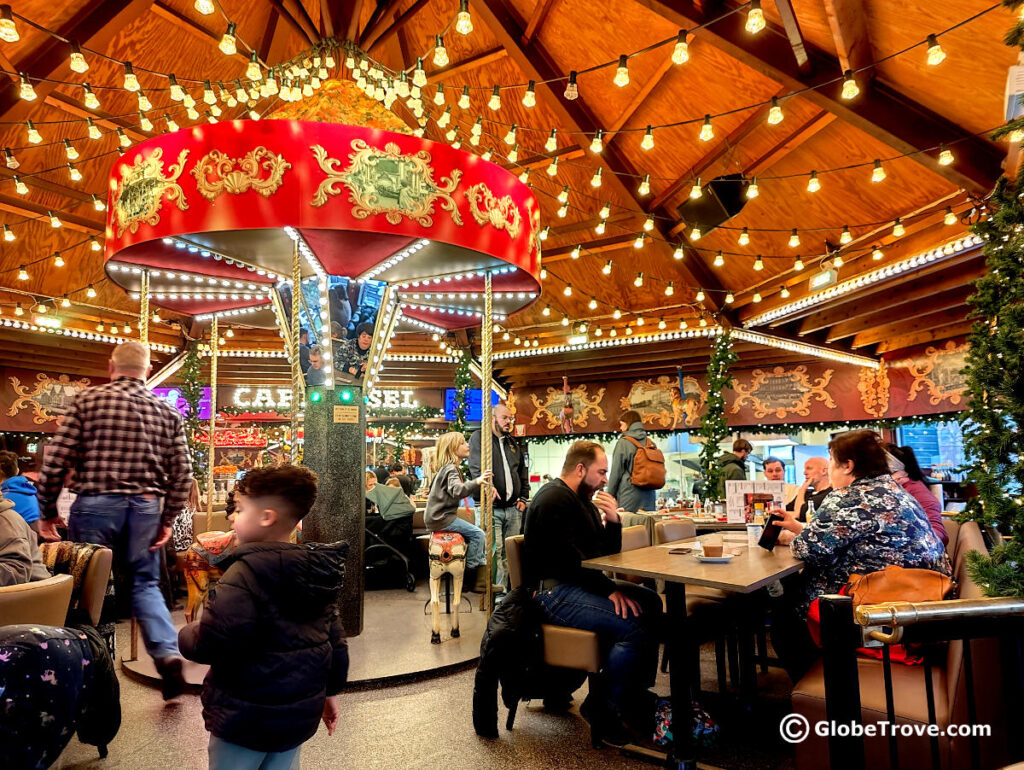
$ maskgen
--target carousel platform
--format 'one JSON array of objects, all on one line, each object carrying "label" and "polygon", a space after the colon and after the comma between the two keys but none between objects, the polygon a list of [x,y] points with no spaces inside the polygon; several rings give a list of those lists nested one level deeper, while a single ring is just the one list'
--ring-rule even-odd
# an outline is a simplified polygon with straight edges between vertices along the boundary
[{"label": "carousel platform", "polygon": [[[460,638],[450,638],[450,618],[443,614],[444,607],[442,598],[441,645],[430,644],[431,616],[424,613],[424,604],[430,598],[427,581],[420,581],[414,594],[403,590],[379,590],[366,592],[364,607],[364,626],[362,634],[348,639],[350,661],[349,688],[368,689],[438,676],[475,666],[479,655],[480,640],[486,625],[486,615],[478,608],[479,594],[464,594],[460,617]],[[137,660],[122,657],[122,669],[133,679],[158,686],[159,678],[153,661],[146,653],[140,637]],[[197,692],[209,667],[186,661],[184,671],[186,680]],[[183,611],[171,613],[177,628],[184,625]]]}]

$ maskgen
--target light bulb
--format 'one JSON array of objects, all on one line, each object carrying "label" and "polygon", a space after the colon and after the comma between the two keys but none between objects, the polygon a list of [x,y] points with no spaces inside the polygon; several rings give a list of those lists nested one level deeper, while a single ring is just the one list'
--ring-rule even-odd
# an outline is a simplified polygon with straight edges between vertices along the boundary
[{"label": "light bulb", "polygon": [[751,182],[747,185],[746,195],[747,199],[753,199],[759,196],[759,189],[756,176],[751,179]]},{"label": "light bulb", "polygon": [[600,210],[599,215],[602,219],[607,219],[610,214],[610,208],[611,204],[610,201],[607,201]]},{"label": "light bulb", "polygon": [[91,118],[87,118],[88,134],[89,138],[93,140],[97,140],[102,137],[102,133]]},{"label": "light bulb", "polygon": [[763,12],[761,6],[760,0],[751,0],[749,9],[747,15],[745,26],[746,31],[751,34],[757,34],[765,28],[766,24]]},{"label": "light bulb", "polygon": [[524,107],[531,108],[536,105],[535,82],[531,79],[521,101]]},{"label": "light bulb", "polygon": [[801,258],[797,257],[794,262],[794,270],[798,272],[804,270],[804,264]]},{"label": "light bulb", "polygon": [[946,166],[951,165],[954,161],[953,153],[946,147],[942,145],[938,157],[938,161],[939,165]]},{"label": "light bulb", "polygon": [[154,310],[151,317],[151,323],[160,323],[162,320],[160,316],[158,311]]},{"label": "light bulb", "polygon": [[794,248],[799,247],[801,243],[799,235],[797,229],[793,227],[788,243],[789,247]]},{"label": "light bulb", "polygon": [[67,159],[72,161],[79,158],[79,153],[76,148],[72,145],[69,139],[64,139],[63,143],[65,147],[65,152]]},{"label": "light bulb", "polygon": [[494,86],[491,96],[488,102],[488,107],[493,111],[499,111],[501,107],[500,86]]},{"label": "light bulb", "polygon": [[630,81],[628,69],[627,56],[625,55],[620,55],[616,72],[613,78],[613,82],[616,86],[621,87],[628,85]]},{"label": "light bulb", "polygon": [[946,207],[943,221],[945,225],[955,225],[958,221],[955,214],[950,207]]},{"label": "light bulb", "polygon": [[844,262],[840,254],[836,254],[832,261],[833,266],[836,268],[841,268]]},{"label": "light bulb", "polygon": [[125,62],[124,67],[123,89],[134,92],[140,90],[140,85],[130,62]]},{"label": "light bulb", "polygon": [[517,126],[514,122],[511,127],[505,136],[503,140],[507,145],[512,145],[516,143]]},{"label": "light bulb", "polygon": [[21,266],[17,275],[17,279],[20,281],[26,281],[30,279],[30,276],[24,266]]},{"label": "light bulb", "polygon": [[738,241],[739,245],[744,246],[749,245],[750,239],[747,227],[744,227],[738,237]]},{"label": "light bulb", "polygon": [[646,239],[646,235],[644,233],[640,233],[636,238],[633,244],[634,248],[638,250],[644,248]]},{"label": "light bulb", "polygon": [[692,229],[689,236],[692,241],[698,241],[702,236],[702,232],[700,229],[700,227],[695,225]]},{"label": "light bulb", "polygon": [[152,105],[150,101],[143,91],[139,89],[138,96],[138,105],[139,111],[145,112],[151,109]]},{"label": "light bulb", "polygon": [[86,295],[89,298],[96,298],[97,294],[93,286],[91,285],[87,288]]},{"label": "light bulb", "polygon": [[729,291],[726,296],[725,299],[725,303],[728,304],[732,304],[735,300],[733,293]]},{"label": "light bulb", "polygon": [[569,208],[568,204],[563,204],[557,211],[557,216],[560,218],[564,218],[567,216]]},{"label": "light bulb", "polygon": [[482,125],[482,117],[478,117],[471,129],[471,135],[476,136],[480,136],[483,130]]},{"label": "light bulb", "polygon": [[664,319],[665,318],[659,318],[658,329],[663,330],[667,328],[667,324]]},{"label": "light bulb", "polygon": [[604,220],[601,220],[595,227],[595,233],[599,235],[603,235],[606,231],[606,224]]},{"label": "light bulb", "polygon": [[3,237],[5,241],[10,242],[16,240],[16,236],[9,226],[7,224],[3,224]]},{"label": "light bulb", "polygon": [[433,100],[433,103],[438,106],[445,106],[445,98],[443,84],[438,84]]},{"label": "light bulb", "polygon": [[553,128],[550,133],[544,145],[545,151],[549,152],[553,152],[557,150],[557,129]]},{"label": "light bulb", "polygon": [[435,35],[435,44],[433,60],[434,65],[438,67],[444,67],[448,65],[450,61],[446,50],[444,46],[442,35]]},{"label": "light bulb", "polygon": [[248,117],[253,120],[260,120],[260,114],[253,109],[248,110]]},{"label": "light bulb", "polygon": [[569,324],[569,319],[567,315],[565,314],[564,313],[561,321],[561,325],[564,326],[568,326]]},{"label": "light bulb", "polygon": [[654,140],[652,126],[648,125],[645,133],[640,145],[641,149],[646,151],[652,149],[654,146]]},{"label": "light bulb", "polygon": [[673,252],[673,258],[678,261],[684,259],[685,254],[682,243],[678,243]]},{"label": "light bulb", "polygon": [[886,173],[883,167],[880,159],[875,159],[870,180],[874,183],[883,182],[886,178]]},{"label": "light bulb", "polygon": [[20,195],[25,195],[29,192],[28,188],[24,182],[16,175],[13,178],[15,182],[16,193]]},{"label": "light bulb", "polygon": [[619,320],[622,316],[622,312],[617,306],[614,310],[612,315],[615,320]]},{"label": "light bulb", "polygon": [[567,297],[571,296],[573,292],[570,284],[568,284],[564,287],[563,291],[563,295]]},{"label": "light bulb", "polygon": [[215,11],[215,6],[212,0],[195,0],[194,5],[195,10],[202,15],[212,15]]},{"label": "light bulb", "polygon": [[568,200],[570,188],[566,184],[558,194],[557,197],[558,202],[564,204]]},{"label": "light bulb", "polygon": [[16,25],[13,19],[12,13],[10,5],[0,5],[0,40],[10,43],[17,42],[20,38]]},{"label": "light bulb", "polygon": [[612,328],[609,333],[612,338],[613,336],[613,338],[617,336],[617,330],[614,328]]},{"label": "light bulb", "polygon": [[603,131],[598,128],[590,145],[590,151],[599,154],[603,151]]},{"label": "light bulb", "polygon": [[52,228],[58,228],[62,227],[62,223],[60,219],[56,215],[53,211],[49,211],[48,214],[50,224]]},{"label": "light bulb", "polygon": [[98,252],[102,250],[102,246],[98,240],[94,238],[90,238],[90,249],[95,252]]},{"label": "light bulb", "polygon": [[892,233],[893,237],[902,237],[905,233],[905,229],[899,217],[894,222]]},{"label": "light bulb", "polygon": [[229,22],[227,28],[218,45],[221,52],[228,56],[234,56],[237,52],[235,33],[236,31],[236,22]]},{"label": "light bulb", "polygon": [[672,296],[674,293],[674,283],[670,281],[667,285],[664,291],[665,296]]},{"label": "light bulb", "polygon": [[122,327],[122,331],[126,334],[130,334],[132,330],[132,329],[131,325],[126,322],[125,322]]},{"label": "light bulb", "polygon": [[186,111],[187,117],[192,120],[196,120],[199,118],[199,114],[197,110],[193,107],[189,107]]},{"label": "light bulb", "polygon": [[439,128],[445,128],[450,123],[451,117],[451,108],[447,107],[440,117],[436,121]]},{"label": "light bulb", "polygon": [[577,75],[576,71],[571,71],[563,94],[564,98],[571,101],[577,99],[579,95],[577,80]]},{"label": "light bulb", "polygon": [[601,187],[602,183],[602,179],[603,167],[598,167],[590,182],[591,186],[595,188]]},{"label": "light bulb", "polygon": [[555,157],[547,167],[546,172],[548,175],[553,177],[557,175],[558,171],[558,157]]},{"label": "light bulb", "polygon": [[27,131],[27,138],[30,143],[35,144],[40,144],[43,140],[42,136],[34,126],[31,120],[26,121]]},{"label": "light bulb", "polygon": [[646,173],[637,190],[638,194],[642,197],[649,195],[651,191],[650,184],[650,175]]},{"label": "light bulb", "polygon": [[153,131],[153,123],[144,113],[140,112],[139,113],[140,128],[145,131]]},{"label": "light bulb", "polygon": [[841,244],[849,244],[852,240],[852,235],[850,231],[848,226],[844,226],[839,240]]},{"label": "light bulb", "polygon": [[106,210],[106,205],[102,199],[98,196],[92,193],[92,198],[93,206],[94,210],[102,212]]},{"label": "light bulb", "polygon": [[550,316],[551,312],[551,309],[549,304],[545,305],[544,309],[542,311],[542,315],[546,317]]},{"label": "light bulb", "polygon": [[[602,268],[602,273],[607,276],[611,274],[613,262],[609,259]],[[6,229],[6,224],[5,227]]]},{"label": "light bulb", "polygon": [[788,288],[784,284],[780,291],[780,297],[784,299],[788,298],[790,296],[790,292]]},{"label": "light bulb", "polygon": [[70,162],[68,162],[67,165],[69,172],[70,179],[75,182],[82,181],[83,177],[80,171]]},{"label": "light bulb", "polygon": [[60,304],[62,308],[67,308],[71,306],[70,300],[67,296],[63,296],[61,300]]},{"label": "light bulb", "polygon": [[19,302],[16,306],[16,307],[14,312],[16,316],[23,316],[24,314],[24,310],[21,304]]},{"label": "light bulb", "polygon": [[131,141],[129,138],[121,128],[117,128],[116,132],[117,134],[120,146],[126,148],[131,145]]},{"label": "light bulb", "polygon": [[699,139],[702,141],[709,141],[714,138],[714,130],[711,121],[710,115],[706,115],[699,134]]},{"label": "light bulb", "polygon": [[753,269],[756,271],[763,271],[764,265],[761,255],[758,255],[755,260],[753,264]]},{"label": "light bulb", "polygon": [[929,66],[938,66],[947,57],[934,34],[929,34],[926,39],[927,51],[926,61]]},{"label": "light bulb", "polygon": [[167,125],[168,131],[173,132],[178,131],[179,127],[177,123],[167,114],[165,114],[164,117]]},{"label": "light bulb", "polygon": [[89,84],[83,84],[84,94],[83,103],[86,108],[93,110],[98,110],[101,105],[99,100],[93,92]]},{"label": "light bulb", "polygon": [[575,260],[580,258],[582,249],[581,245],[576,245],[571,252],[571,258]]},{"label": "light bulb", "polygon": [[702,189],[701,177],[698,177],[692,186],[688,196],[692,200],[696,200],[701,198],[703,194]]},{"label": "light bulb", "polygon": [[262,78],[262,69],[259,62],[258,56],[256,51],[252,51],[246,68],[245,75],[246,78],[252,81],[260,81]]},{"label": "light bulb", "polygon": [[470,103],[469,86],[464,86],[462,93],[458,101],[457,106],[461,109],[467,109],[470,107]]},{"label": "light bulb", "polygon": [[724,266],[725,261],[724,256],[722,251],[718,251],[714,259],[713,264],[716,267],[720,267]]},{"label": "light bulb", "polygon": [[644,223],[643,227],[645,231],[650,232],[654,229],[655,224],[653,215],[648,215],[648,216]]},{"label": "light bulb", "polygon": [[19,92],[19,96],[22,100],[31,102],[37,99],[37,95],[31,83],[26,75],[22,72]]},{"label": "light bulb", "polygon": [[872,253],[872,259],[875,261],[881,261],[884,257],[884,253],[878,246],[874,246]]},{"label": "light bulb", "polygon": [[625,328],[625,332],[627,336],[632,335],[633,331],[632,326],[628,325]]},{"label": "light bulb", "polygon": [[639,326],[643,326],[645,325],[645,321],[643,317],[642,316],[638,316],[636,320],[636,325]]},{"label": "light bulb", "polygon": [[[524,168],[524,169],[519,176],[519,181],[525,184],[528,180],[530,172],[530,168]],[[480,141],[478,137],[471,137],[471,143],[476,144]]]},{"label": "light bulb", "polygon": [[782,122],[784,116],[780,105],[779,105],[777,97],[773,96],[771,100],[771,106],[768,113],[767,122],[771,125],[776,125]]},{"label": "light bulb", "polygon": [[763,300],[759,291],[755,291],[752,300],[755,303],[759,303]]},{"label": "light bulb", "polygon": [[60,252],[54,252],[54,266],[60,268],[65,267],[65,262]]},{"label": "light bulb", "polygon": [[455,28],[457,32],[463,35],[469,35],[473,30],[473,26],[471,16],[468,7],[468,0],[460,0],[460,8],[456,17]]},{"label": "light bulb", "polygon": [[7,168],[14,170],[20,167],[20,163],[10,148],[4,148],[5,164]]},{"label": "light bulb", "polygon": [[671,59],[674,64],[679,65],[686,63],[689,59],[688,45],[686,40],[687,36],[687,30],[681,29],[677,36],[677,40],[672,51]]},{"label": "light bulb", "polygon": [[847,100],[851,100],[859,96],[860,90],[851,70],[846,70],[844,73],[844,79],[841,94],[841,98]]},{"label": "light bulb", "polygon": [[596,337],[600,337],[603,335],[603,331],[601,327],[599,325],[594,331],[594,336]]},{"label": "light bulb", "polygon": [[174,73],[168,75],[170,85],[169,86],[169,94],[172,101],[183,101],[186,95],[184,89],[177,83]]},{"label": "light bulb", "polygon": [[821,186],[817,176],[816,171],[811,171],[806,190],[810,193],[814,193],[820,190]]}]

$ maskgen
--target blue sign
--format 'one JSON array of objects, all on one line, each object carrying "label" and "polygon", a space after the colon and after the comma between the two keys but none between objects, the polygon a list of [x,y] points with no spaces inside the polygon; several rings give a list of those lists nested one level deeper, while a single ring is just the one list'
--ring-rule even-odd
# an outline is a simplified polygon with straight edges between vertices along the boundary
[{"label": "blue sign", "polygon": [[[466,405],[467,413],[465,419],[469,422],[480,422],[482,418],[482,394],[481,389],[467,389],[466,394]],[[449,387],[445,392],[445,420],[452,421],[456,420],[455,409],[455,397],[457,390]],[[491,406],[496,406],[499,402],[498,394],[492,391]]]}]

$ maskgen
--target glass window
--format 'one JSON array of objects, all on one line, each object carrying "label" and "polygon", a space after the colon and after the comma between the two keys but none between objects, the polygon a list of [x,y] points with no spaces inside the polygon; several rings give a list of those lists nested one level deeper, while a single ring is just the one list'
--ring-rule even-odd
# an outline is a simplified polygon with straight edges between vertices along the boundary
[{"label": "glass window", "polygon": [[923,471],[932,477],[941,479],[960,478],[953,473],[954,469],[964,465],[966,461],[964,450],[963,437],[960,424],[954,421],[929,423],[913,423],[902,426],[897,430],[898,445],[912,447]]}]

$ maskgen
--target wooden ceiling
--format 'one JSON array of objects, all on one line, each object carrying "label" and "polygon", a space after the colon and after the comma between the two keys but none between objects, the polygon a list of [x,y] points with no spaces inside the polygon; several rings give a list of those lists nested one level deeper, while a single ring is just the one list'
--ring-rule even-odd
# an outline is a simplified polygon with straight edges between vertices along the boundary
[{"label": "wooden ceiling", "polygon": [[[769,310],[811,295],[807,279],[834,256],[844,226],[853,239],[843,247],[839,281],[853,279],[966,236],[968,217],[997,179],[1006,150],[983,135],[1003,120],[1003,84],[1016,53],[1001,42],[1012,15],[1000,7],[940,36],[947,59],[936,68],[925,64],[924,35],[942,32],[989,8],[988,1],[764,0],[767,28],[755,37],[744,30],[745,7],[712,0],[470,0],[474,32],[445,36],[451,65],[438,71],[427,61],[430,83],[442,82],[464,137],[478,114],[494,119],[477,150],[508,151],[501,139],[508,124],[518,124],[519,161],[504,164],[516,173],[528,166],[550,235],[543,246],[548,277],[539,301],[506,321],[511,333],[552,345],[567,341],[561,316],[640,334],[664,318],[671,330],[702,317],[741,327]],[[69,71],[67,45],[19,22],[20,42],[0,44],[0,70],[77,83],[87,80],[103,104],[98,111],[84,107],[81,87],[39,81],[35,102],[20,101],[16,77],[0,85],[0,146],[13,148],[21,169],[0,169],[0,218],[18,237],[0,244],[0,311],[9,318],[15,303],[68,294],[77,303],[66,325],[137,313],[137,304],[103,277],[102,254],[89,249],[89,237],[103,238],[104,214],[93,209],[92,194],[104,198],[119,126],[133,142],[164,130],[168,108],[183,128],[191,123],[160,90],[167,82],[139,71],[143,88],[151,91],[153,130],[141,129],[135,96],[120,89],[122,67],[91,55],[85,76]],[[970,281],[984,270],[978,249],[969,249],[755,326],[759,331],[871,356],[964,333]],[[14,11],[69,40],[148,70],[229,82],[244,75],[247,56],[226,57],[217,48],[226,17],[197,14],[190,0],[21,0]],[[354,40],[391,69],[411,65],[459,10],[457,0],[270,0],[220,0],[239,37],[271,65],[292,58],[323,36]],[[509,384],[556,381],[563,375],[653,374],[702,368],[708,342],[699,339],[502,361],[497,369]],[[693,242],[676,212],[694,182],[732,173],[758,177],[760,194],[724,225]],[[52,338],[3,328],[0,365],[27,363],[21,346],[49,348],[39,365],[68,371],[108,352],[102,345],[52,346]],[[670,61],[671,44],[629,59],[630,84],[616,88],[610,68],[579,75],[580,99],[567,101],[562,78],[738,10],[689,36],[690,61],[678,67]],[[485,107],[493,85],[524,84],[536,80],[537,106],[521,105],[522,88],[507,90],[498,114]],[[800,355],[744,343],[740,361],[755,364],[801,360]],[[237,380],[279,375],[276,362],[239,358]],[[408,367],[407,380],[435,383],[450,378],[444,366]],[[432,353],[437,345],[424,335],[403,333],[395,342],[401,350]],[[843,101],[837,79],[845,69],[858,70],[859,98]],[[69,180],[63,139],[73,140],[84,182]],[[769,125],[766,104],[774,95],[783,103],[784,121]],[[632,246],[648,214],[657,221],[643,250]],[[715,115],[713,141],[696,138],[705,113]],[[680,125],[657,130],[653,149],[640,149],[645,126]],[[240,329],[234,345],[276,343]],[[605,201],[613,210],[603,236],[593,231]],[[609,133],[600,156],[588,149],[597,128]],[[569,214],[560,219],[555,195],[569,186]],[[455,108],[455,96],[467,85],[473,90],[469,110]],[[27,118],[45,137],[38,147],[25,141]],[[86,115],[106,132],[100,140],[85,139]],[[155,335],[180,343],[179,328],[162,324]],[[871,182],[871,163],[883,158],[886,180]],[[955,152],[952,165],[937,163],[942,143]],[[556,152],[543,148],[552,127],[559,129]],[[810,171],[818,171],[822,190],[807,192]],[[14,192],[15,172],[30,186],[27,196]],[[544,173],[553,156],[560,158],[557,178]],[[636,190],[645,173],[650,175],[650,195]],[[46,213],[57,211],[64,227],[53,229]],[[899,216],[907,232],[894,237],[891,224]],[[432,119],[425,135],[445,141]],[[50,256],[59,249],[67,264],[58,269]],[[602,168],[602,188],[590,186],[596,169]],[[189,330],[189,318],[164,315]],[[947,206],[955,212],[955,224],[944,224]],[[516,350],[498,337],[497,350]],[[802,243],[788,245],[794,227]],[[748,227],[749,245],[736,241]],[[29,280],[15,277],[26,264]],[[683,242],[683,260],[672,256]]]}]

